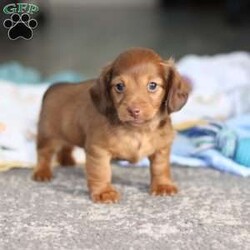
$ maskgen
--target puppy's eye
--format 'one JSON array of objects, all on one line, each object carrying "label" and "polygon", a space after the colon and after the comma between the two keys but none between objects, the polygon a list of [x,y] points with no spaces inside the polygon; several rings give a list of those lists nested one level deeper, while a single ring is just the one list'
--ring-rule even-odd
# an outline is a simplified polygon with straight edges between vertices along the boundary
[{"label": "puppy's eye", "polygon": [[147,87],[149,92],[155,92],[156,91],[158,86],[157,83],[153,82],[150,82]]},{"label": "puppy's eye", "polygon": [[125,88],[125,85],[122,83],[117,83],[115,86],[115,90],[119,93],[120,93],[124,92]]}]

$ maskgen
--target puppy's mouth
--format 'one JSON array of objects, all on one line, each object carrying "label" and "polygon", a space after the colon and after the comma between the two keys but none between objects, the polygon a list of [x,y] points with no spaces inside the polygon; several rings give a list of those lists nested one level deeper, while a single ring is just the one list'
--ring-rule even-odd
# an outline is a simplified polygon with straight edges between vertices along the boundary
[{"label": "puppy's mouth", "polygon": [[134,120],[129,120],[125,122],[129,124],[129,125],[136,126],[141,126],[148,123],[149,121],[148,120],[138,119],[132,119]]}]

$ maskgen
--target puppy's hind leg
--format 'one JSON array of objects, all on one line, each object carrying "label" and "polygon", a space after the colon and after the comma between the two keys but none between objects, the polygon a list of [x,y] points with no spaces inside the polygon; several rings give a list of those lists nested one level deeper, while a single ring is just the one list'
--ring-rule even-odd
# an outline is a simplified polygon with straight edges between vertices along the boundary
[{"label": "puppy's hind leg", "polygon": [[73,148],[74,147],[69,145],[66,145],[62,146],[62,147],[57,154],[57,159],[60,165],[66,167],[71,167],[75,165],[76,163],[74,159],[72,154]]},{"label": "puppy's hind leg", "polygon": [[50,181],[52,177],[51,163],[52,159],[52,158],[57,149],[58,145],[59,144],[55,142],[57,141],[49,140],[38,140],[37,149],[37,161],[38,159],[37,165],[35,168],[33,172],[33,179],[36,181],[44,182],[46,181]]}]

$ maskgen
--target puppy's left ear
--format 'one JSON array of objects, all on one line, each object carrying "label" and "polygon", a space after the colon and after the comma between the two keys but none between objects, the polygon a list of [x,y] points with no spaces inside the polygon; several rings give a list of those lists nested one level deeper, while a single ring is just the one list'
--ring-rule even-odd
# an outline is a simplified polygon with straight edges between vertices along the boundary
[{"label": "puppy's left ear", "polygon": [[171,59],[163,63],[164,68],[165,72],[166,86],[166,91],[165,106],[169,114],[173,112],[179,111],[186,103],[190,92],[191,91],[191,87],[189,83],[181,77],[176,68],[173,60]]}]

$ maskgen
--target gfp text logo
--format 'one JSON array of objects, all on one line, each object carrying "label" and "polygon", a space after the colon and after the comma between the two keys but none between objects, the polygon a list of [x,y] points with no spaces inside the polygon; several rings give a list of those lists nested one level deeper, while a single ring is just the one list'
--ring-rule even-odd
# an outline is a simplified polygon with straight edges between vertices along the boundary
[{"label": "gfp text logo", "polygon": [[33,31],[38,25],[37,21],[33,18],[32,19],[30,15],[31,15],[39,11],[39,10],[38,6],[34,4],[22,3],[12,3],[7,5],[3,8],[3,12],[11,17],[5,20],[4,19],[3,25],[7,30],[8,28],[8,36],[10,40],[15,40],[19,38],[22,38],[26,40],[30,40],[33,36]]}]

